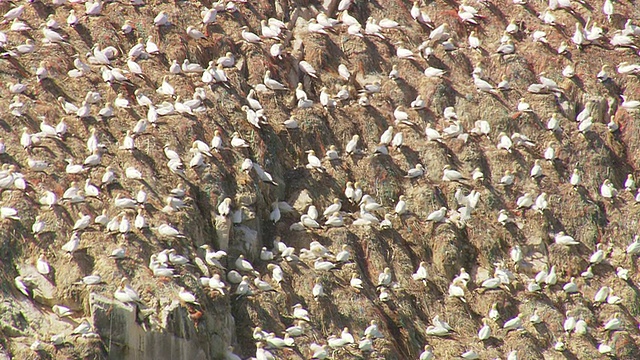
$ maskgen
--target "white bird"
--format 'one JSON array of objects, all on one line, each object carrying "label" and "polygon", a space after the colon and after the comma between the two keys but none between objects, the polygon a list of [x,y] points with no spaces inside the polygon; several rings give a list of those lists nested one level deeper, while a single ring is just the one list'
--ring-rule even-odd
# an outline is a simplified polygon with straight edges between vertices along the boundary
[{"label": "white bird", "polygon": [[416,281],[422,281],[426,286],[426,282],[428,278],[428,273],[426,267],[426,262],[422,261],[419,265],[418,269],[412,275],[412,279]]},{"label": "white bird", "polygon": [[172,238],[173,237],[184,238],[185,236],[180,233],[177,229],[165,223],[160,225],[156,229],[159,235]]},{"label": "white bird", "polygon": [[[424,346],[424,350],[419,356],[419,360],[433,360],[435,359],[434,355],[432,351],[432,347],[430,345],[426,345]],[[416,2],[413,3],[417,3],[417,0]]]},{"label": "white bird", "polygon": [[180,287],[178,294],[179,299],[183,302],[192,304],[196,305],[200,305],[196,300],[196,299],[195,295],[187,290],[183,287]]},{"label": "white bird", "polygon": [[571,277],[570,281],[563,286],[563,290],[568,294],[570,294],[579,292],[579,290],[577,285],[575,282],[575,277]]},{"label": "white bird", "polygon": [[554,240],[556,244],[565,245],[576,245],[580,243],[574,240],[574,238],[568,235],[567,235],[562,231],[561,231],[554,236]]},{"label": "white bird", "polygon": [[266,87],[272,90],[288,90],[286,86],[279,82],[271,78],[271,74],[270,70],[266,70],[264,75],[263,82]]},{"label": "white bird", "polygon": [[293,306],[293,312],[292,314],[294,319],[303,320],[307,322],[310,322],[309,314],[307,310],[303,308],[301,304],[298,303]]},{"label": "white bird", "polygon": [[522,314],[518,314],[518,316],[509,320],[504,323],[503,328],[507,331],[520,329],[522,326],[522,322],[521,317],[522,319]]},{"label": "white bird", "polygon": [[426,77],[430,78],[434,78],[438,77],[439,78],[443,77],[446,72],[447,71],[438,68],[432,67],[428,67],[423,72]]},{"label": "white bird", "polygon": [[473,78],[476,89],[480,92],[486,92],[491,93],[497,95],[498,93],[496,89],[488,82],[482,79],[474,74]]},{"label": "white bird", "polygon": [[624,95],[620,95],[623,100],[623,102],[619,105],[626,110],[636,110],[640,109],[640,101],[636,100],[628,100],[626,96]]},{"label": "white bird", "polygon": [[503,132],[502,132],[498,135],[499,141],[498,145],[497,143],[497,148],[506,150],[511,153],[511,149],[513,145],[513,144],[512,140]]},{"label": "white bird", "polygon": [[613,318],[612,318],[605,323],[604,328],[605,331],[614,331],[619,330],[623,328],[623,324],[622,323],[618,317],[618,314],[616,313]]},{"label": "white bird", "polygon": [[50,266],[46,259],[44,254],[41,254],[37,260],[36,263],[36,268],[39,273],[43,275],[48,275],[50,272]]},{"label": "white bird", "polygon": [[327,169],[323,167],[321,162],[320,160],[315,154],[314,150],[308,150],[307,153],[307,158],[308,164],[305,166],[309,169],[314,169],[323,172]]},{"label": "white bird", "polygon": [[525,208],[530,208],[534,203],[532,196],[533,195],[529,193],[525,193],[525,194],[517,199],[516,204],[518,209]]},{"label": "white bird", "polygon": [[393,113],[395,121],[394,121],[396,125],[402,124],[410,126],[411,126],[415,125],[410,121],[408,120],[409,116],[407,112],[403,110],[403,106],[398,106],[394,109],[394,113]]},{"label": "white bird", "polygon": [[446,165],[443,169],[443,175],[442,180],[445,181],[453,181],[466,180],[461,173],[456,170],[452,170],[450,165]]},{"label": "white bird", "polygon": [[491,336],[491,329],[486,318],[482,320],[483,324],[482,328],[479,330],[478,335],[479,340],[483,341],[489,339]]},{"label": "white bird", "polygon": [[338,72],[339,74],[343,79],[348,81],[349,80],[351,75],[348,69],[345,64],[340,64],[338,67]]},{"label": "white bird", "polygon": [[599,243],[597,244],[596,245],[596,251],[590,256],[589,261],[590,264],[598,264],[602,262],[605,257],[605,251],[601,248],[601,244]]},{"label": "white bird", "polygon": [[298,64],[301,71],[310,76],[314,78],[317,78],[316,71],[311,64],[306,61],[303,60],[298,63]]},{"label": "white bird", "polygon": [[636,235],[635,235],[632,242],[628,245],[626,249],[626,253],[630,255],[635,255],[640,254],[640,236]]},{"label": "white bird", "polygon": [[354,274],[356,273],[352,274],[350,281],[350,286],[358,290],[359,290],[363,289],[362,284],[363,286],[363,282],[358,276],[358,274]]},{"label": "white bird", "polygon": [[68,253],[72,253],[76,251],[79,247],[80,239],[79,235],[75,232],[72,235],[70,240],[61,247],[61,249]]},{"label": "white bird", "polygon": [[170,25],[169,24],[169,17],[165,11],[160,11],[153,20],[153,24],[156,26]]},{"label": "white bird", "polygon": [[410,50],[406,48],[403,47],[402,43],[399,43],[396,49],[396,56],[401,59],[408,59],[415,60],[415,58],[414,53]]},{"label": "white bird", "polygon": [[77,231],[86,229],[91,223],[91,216],[80,213],[79,215],[80,217],[75,223],[73,229],[73,231]]},{"label": "white bird", "polygon": [[583,45],[585,45],[589,42],[586,38],[584,29],[582,28],[580,23],[576,21],[575,26],[575,30],[573,35],[571,38],[572,42],[575,44],[578,49],[581,49]]},{"label": "white bird", "polygon": [[231,146],[236,148],[241,147],[249,147],[250,145],[243,139],[240,136],[237,132],[234,132],[232,135]]},{"label": "white bird", "polygon": [[628,191],[632,192],[636,190],[636,184],[632,174],[628,174],[624,184],[625,190]]},{"label": "white bird", "polygon": [[410,169],[407,171],[407,175],[405,175],[405,178],[411,178],[409,179],[420,177],[424,175],[424,169],[422,165],[421,164],[417,164],[415,167],[415,168]]},{"label": "white bird", "polygon": [[428,221],[432,221],[435,223],[444,221],[447,213],[447,208],[445,207],[441,207],[441,208],[432,212],[427,216],[426,220]]},{"label": "white bird", "polygon": [[618,192],[615,188],[614,186],[609,179],[605,179],[603,183],[600,188],[600,195],[605,198],[611,198],[616,197]]}]

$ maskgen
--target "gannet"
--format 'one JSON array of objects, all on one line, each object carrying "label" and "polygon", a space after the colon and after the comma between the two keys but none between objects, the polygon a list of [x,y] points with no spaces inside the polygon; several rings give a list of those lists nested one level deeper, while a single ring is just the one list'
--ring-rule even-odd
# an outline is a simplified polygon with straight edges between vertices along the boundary
[{"label": "gannet", "polygon": [[258,277],[254,278],[254,284],[258,290],[265,292],[268,291],[275,291],[271,284],[261,279],[260,276],[256,276]]},{"label": "gannet", "polygon": [[81,213],[78,214],[80,218],[75,222],[73,229],[73,231],[79,231],[85,229],[90,225],[91,221],[91,216],[89,215],[85,215]]},{"label": "gannet", "polygon": [[364,288],[362,286],[363,282],[360,278],[359,280],[358,274],[354,273],[353,273],[350,280],[350,286],[358,290],[360,290]]},{"label": "gannet", "polygon": [[616,272],[617,277],[624,280],[625,281],[629,281],[629,270],[622,267],[617,267]]},{"label": "gannet", "polygon": [[137,212],[137,214],[134,220],[134,227],[138,229],[141,229],[149,227],[148,226],[146,222],[146,220],[142,214],[143,209],[138,209]]},{"label": "gannet", "polygon": [[351,75],[348,69],[345,64],[340,64],[338,67],[338,72],[339,74],[343,79],[348,81],[349,80]]},{"label": "gannet", "polygon": [[521,317],[522,319],[522,314],[518,314],[518,316],[509,320],[504,323],[503,328],[507,331],[520,329],[522,326],[522,322]]},{"label": "gannet", "polygon": [[41,254],[37,260],[36,264],[36,268],[39,273],[43,275],[48,275],[50,272],[50,268],[49,264],[46,259],[44,254]]},{"label": "gannet", "polygon": [[[618,74],[630,75],[636,74],[640,73],[640,64],[637,63],[633,64],[629,64],[629,63],[625,61],[618,64],[617,69]],[[606,67],[610,68],[608,65]]]},{"label": "gannet", "polygon": [[[523,260],[524,256],[521,248],[519,245],[515,245],[511,250],[510,252],[510,256],[513,262],[516,264],[520,263]],[[505,211],[506,213],[505,209],[500,211]]]},{"label": "gannet", "polygon": [[456,170],[452,170],[450,165],[445,165],[443,169],[443,175],[442,180],[445,181],[453,181],[466,180],[461,173]]},{"label": "gannet", "polygon": [[474,74],[473,77],[474,84],[478,92],[486,92],[491,93],[497,95],[498,93],[493,86],[488,82],[482,79],[478,76]]},{"label": "gannet", "polygon": [[483,325],[480,330],[479,329],[478,336],[479,340],[483,341],[489,339],[491,336],[491,329],[486,318],[483,318],[482,321]]},{"label": "gannet", "polygon": [[538,178],[543,176],[542,165],[541,167],[539,159],[536,159],[530,171],[530,176],[533,178]]},{"label": "gannet", "polygon": [[428,67],[423,72],[426,77],[430,78],[439,77],[439,78],[443,77],[446,72],[447,71],[438,68],[432,67]]},{"label": "gannet", "polygon": [[388,286],[391,284],[392,278],[391,269],[387,267],[383,270],[383,272],[379,274],[377,286]]},{"label": "gannet", "polygon": [[417,164],[414,168],[408,170],[407,175],[405,175],[405,178],[416,178],[421,176],[424,175],[424,169],[422,165],[421,164]]},{"label": "gannet", "polygon": [[[314,262],[314,270],[319,271],[328,271],[333,269],[337,266],[336,265],[330,261],[324,261],[318,260]],[[305,216],[307,215],[302,215]]]},{"label": "gannet", "polygon": [[602,262],[605,257],[605,251],[601,248],[603,244],[599,243],[597,244],[596,245],[596,251],[593,252],[589,259],[589,263],[592,264],[598,264]]},{"label": "gannet", "polygon": [[324,160],[334,161],[335,160],[339,160],[340,156],[340,155],[335,145],[330,145],[329,148],[326,153]]},{"label": "gannet", "polygon": [[303,308],[301,304],[298,303],[293,306],[293,312],[292,314],[294,319],[303,320],[307,322],[310,322],[309,314],[307,310]]},{"label": "gannet", "polygon": [[396,49],[396,56],[401,59],[408,59],[415,60],[415,58],[414,53],[410,50],[406,48],[404,48],[402,43],[398,43],[397,45],[398,45]]},{"label": "gannet", "polygon": [[167,237],[171,237],[184,238],[186,237],[180,233],[177,229],[165,223],[160,225],[156,228],[156,229],[159,235]]},{"label": "gannet", "polygon": [[610,290],[606,300],[608,304],[612,305],[616,305],[621,303],[623,299],[613,294],[613,290],[611,288]]},{"label": "gannet", "polygon": [[620,105],[620,107],[624,108],[624,109],[629,111],[632,110],[636,110],[640,109],[640,101],[636,100],[627,100],[627,98],[624,94],[619,96],[623,99],[623,101]]},{"label": "gannet", "polygon": [[365,337],[360,340],[358,344],[358,347],[361,352],[365,353],[374,351],[373,346],[373,337],[370,335],[365,335]]},{"label": "gannet", "polygon": [[576,241],[575,241],[573,237],[567,235],[562,231],[554,235],[554,239],[555,243],[562,245],[576,245],[580,243]]},{"label": "gannet", "polygon": [[447,336],[453,329],[445,322],[440,320],[438,315],[437,315],[433,317],[432,323],[433,325],[428,326],[426,330],[426,334],[428,335],[441,336]]},{"label": "gannet", "polygon": [[404,195],[400,195],[397,203],[394,209],[394,214],[398,215],[402,215],[406,213],[407,211],[406,198]]},{"label": "gannet", "polygon": [[80,237],[79,237],[78,233],[74,232],[71,237],[69,241],[62,246],[61,249],[68,253],[72,253],[78,249],[80,241]]},{"label": "gannet", "polygon": [[441,134],[436,130],[432,128],[430,123],[426,124],[425,133],[426,136],[428,141],[435,141],[442,142],[441,138]]},{"label": "gannet", "polygon": [[409,116],[402,106],[398,106],[394,109],[394,113],[393,113],[395,121],[393,122],[397,125],[403,124],[405,125],[412,126],[415,124],[410,121],[409,120]]},{"label": "gannet", "polygon": [[632,255],[640,254],[640,237],[637,235],[635,235],[632,242],[627,246],[626,251],[627,254]]},{"label": "gannet", "polygon": [[400,78],[400,73],[398,70],[398,65],[394,64],[391,67],[391,71],[389,71],[389,74],[388,78],[392,80],[396,80]]},{"label": "gannet", "polygon": [[249,144],[243,139],[240,136],[237,132],[234,132],[232,135],[231,146],[234,147],[249,147]]},{"label": "gannet", "polygon": [[317,78],[316,71],[311,64],[306,61],[303,60],[298,63],[299,68],[302,72],[314,78]]},{"label": "gannet", "polygon": [[426,220],[428,221],[432,221],[436,223],[445,221],[446,216],[447,212],[447,208],[445,207],[441,207],[441,208],[432,212],[428,215]]},{"label": "gannet", "polygon": [[[250,287],[249,278],[248,276],[242,276],[242,280],[239,282],[235,292],[236,295],[241,295],[239,296],[247,295],[251,295],[253,292]],[[234,274],[237,272],[233,271],[227,274],[227,275],[228,280],[232,283],[236,283],[229,277],[230,274]]]},{"label": "gannet", "polygon": [[614,186],[609,179],[605,179],[603,183],[600,188],[600,195],[605,198],[612,198],[617,196],[618,192],[616,188]]},{"label": "gannet", "polygon": [[504,149],[508,151],[509,152],[511,152],[511,148],[513,144],[512,140],[503,132],[502,132],[498,135],[499,141],[498,145],[497,143],[497,148],[500,149]]},{"label": "gannet", "polygon": [[623,328],[623,324],[618,317],[618,313],[615,313],[613,318],[612,318],[605,323],[604,328],[605,331],[614,331],[619,330]]},{"label": "gannet", "polygon": [[246,260],[242,254],[240,254],[238,258],[235,261],[235,266],[237,270],[247,272],[257,273],[250,262]]},{"label": "gannet", "polygon": [[[429,345],[425,345],[423,349],[424,350],[419,356],[419,360],[433,360],[435,359],[434,355],[432,351],[432,347]],[[413,3],[417,3],[417,1]]]},{"label": "gannet", "polygon": [[314,150],[308,150],[307,152],[306,150],[308,164],[305,166],[309,169],[314,169],[323,172],[327,169],[323,167],[321,162],[320,160],[315,154]]},{"label": "gannet", "polygon": [[53,305],[52,309],[53,313],[60,317],[60,318],[69,316],[73,314],[73,312],[68,308],[64,306],[59,305],[55,304],[57,305]]},{"label": "gannet", "polygon": [[307,25],[307,28],[308,32],[313,33],[317,33],[325,35],[329,35],[329,33],[324,29],[331,26],[327,26],[328,24],[318,22],[317,19],[311,18],[313,19],[310,19]]},{"label": "gannet", "polygon": [[309,346],[312,353],[311,359],[319,359],[319,360],[328,358],[329,356],[328,345],[323,345],[321,346],[314,342],[314,343],[310,344]]},{"label": "gannet", "polygon": [[130,130],[127,130],[125,136],[119,149],[122,150],[132,151],[136,149],[134,137],[132,135]]}]

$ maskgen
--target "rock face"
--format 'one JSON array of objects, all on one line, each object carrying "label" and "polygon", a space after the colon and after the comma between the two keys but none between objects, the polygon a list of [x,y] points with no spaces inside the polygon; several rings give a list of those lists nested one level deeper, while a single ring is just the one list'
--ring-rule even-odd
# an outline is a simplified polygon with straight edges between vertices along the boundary
[{"label": "rock face", "polygon": [[[103,340],[110,358],[128,360],[187,359],[202,360],[223,359],[227,347],[232,341],[235,330],[234,320],[228,310],[207,312],[195,323],[185,308],[175,301],[165,306],[160,314],[161,327],[149,330],[140,325],[139,319],[141,315],[135,305],[126,305],[92,292],[89,297],[92,322]],[[217,304],[224,309],[223,304]]]},{"label": "rock face", "polygon": [[[596,359],[600,343],[608,345],[619,360],[640,360],[640,299],[637,255],[625,251],[640,227],[637,189],[624,189],[628,174],[637,179],[640,168],[640,112],[623,107],[621,95],[640,101],[638,74],[620,74],[617,65],[638,63],[640,7],[630,2],[614,2],[614,14],[602,14],[602,0],[573,1],[571,10],[548,10],[557,1],[417,1],[417,5],[432,21],[413,21],[411,0],[351,1],[348,13],[337,14],[342,0],[180,1],[0,1],[0,14],[8,14],[0,25],[0,207],[0,287],[0,358],[28,359],[227,360],[229,347],[244,360],[256,355],[258,338],[279,359],[311,359],[313,343],[327,345],[328,338],[349,330],[358,344],[374,319],[384,337],[373,340],[374,352],[360,351],[355,344],[329,351],[333,359],[417,359],[428,344],[438,359],[454,359],[473,349],[481,359],[504,359],[514,349],[519,359]],[[320,11],[343,20],[352,15],[366,32],[367,21],[396,20],[402,27],[357,37],[341,24],[323,34],[307,31]],[[229,51],[237,62],[226,69],[227,83],[205,83],[201,73],[168,73],[173,61],[212,66]],[[277,347],[255,328],[279,337],[298,322],[291,309],[300,303],[311,317],[293,346]],[[261,35],[261,21],[272,16],[287,22],[281,38],[249,43],[241,37],[242,27]],[[349,182],[382,206],[371,214],[390,223],[357,225],[367,213],[344,192]],[[574,25],[593,31],[602,26],[605,37],[587,46],[572,46]],[[219,135],[223,146],[203,156],[203,166],[191,166],[195,139],[209,144]],[[122,278],[126,278],[141,300],[134,306],[113,299]],[[547,195],[547,209],[520,209],[515,202],[524,194]],[[250,124],[244,109],[251,91],[266,116],[257,126]],[[321,213],[339,198],[344,227],[330,227]],[[475,88],[472,72],[492,85],[508,79],[511,89],[486,93]],[[381,134],[390,128],[403,136],[403,146],[380,149]],[[563,325],[569,313],[587,323],[588,335],[566,332]],[[451,337],[432,336],[427,330],[437,316],[456,331]],[[44,21],[57,20],[64,43],[46,43]],[[327,272],[315,266],[318,257],[331,262],[345,248],[352,256]],[[496,147],[502,133],[511,139],[524,134],[531,142],[508,150]],[[558,83],[560,91],[527,91],[542,75]],[[606,285],[621,303],[594,303],[595,294]],[[474,6],[482,16],[476,26],[462,21],[464,6]],[[269,91],[262,86],[267,70],[289,90]],[[516,53],[503,56],[495,52],[503,35],[515,43]],[[479,342],[478,331],[493,308],[498,314],[487,321],[493,336]],[[629,33],[634,47],[613,47],[611,37]],[[313,205],[319,213],[317,228],[300,224]],[[619,191],[616,198],[603,198],[600,189],[606,179]],[[436,27],[447,23],[450,39],[429,40]],[[94,98],[99,92],[86,117],[68,109]],[[524,329],[510,332],[503,325],[521,314]],[[426,221],[430,213],[443,207],[447,210],[447,221]],[[87,318],[98,336],[73,333]],[[128,54],[147,47],[146,40],[158,44],[159,54]],[[178,154],[182,166],[170,167],[164,145]],[[563,231],[579,243],[570,247],[553,241]],[[458,181],[442,180],[446,165],[464,176]],[[52,271],[41,275],[34,264],[44,254]],[[202,14],[218,8],[216,24],[203,25]],[[587,116],[593,122],[589,131],[579,132],[577,117]],[[423,261],[429,278],[416,282],[412,275]],[[97,112],[125,99],[129,106],[115,108],[111,117]],[[294,92],[298,85],[313,105],[300,106]],[[320,158],[322,170],[307,166],[310,149]],[[424,176],[409,179],[405,175],[418,164],[424,165]],[[105,49],[118,53],[107,63],[93,55]],[[618,331],[604,330],[604,324],[616,317],[623,323]],[[63,120],[67,134],[42,133]],[[466,44],[473,30],[483,46],[473,50]],[[168,257],[160,276],[152,270],[161,254]],[[156,26],[153,19],[164,10],[171,25]],[[100,166],[72,167],[100,154]],[[449,295],[453,284],[463,285],[464,300]],[[124,226],[138,215],[144,216],[147,227]],[[393,211],[402,194],[408,210],[400,216]],[[423,75],[428,66],[445,71],[441,78]],[[557,113],[560,129],[549,131],[546,121]],[[217,210],[226,197],[232,200],[229,216]],[[611,81],[600,82],[596,76],[605,63]],[[163,223],[177,230],[177,237],[158,233]],[[424,137],[427,126],[443,135],[438,141]],[[253,264],[253,272],[235,264],[241,255]],[[568,295],[562,286],[574,280],[580,292]],[[383,287],[377,279],[388,268],[392,283]],[[413,51],[412,60],[397,57],[399,46]],[[195,296],[197,304],[179,298],[183,287]],[[315,78],[301,69],[303,59],[318,71]],[[234,132],[248,143],[248,147],[231,146]],[[548,44],[531,41],[537,31],[545,31]],[[75,221],[88,214],[91,224],[78,230]],[[345,154],[353,135],[360,136],[353,154]],[[96,273],[103,281],[87,285],[81,279]],[[226,253],[209,260],[203,246]],[[158,91],[165,80],[174,87],[174,95]],[[205,33],[197,40],[185,32],[191,26]],[[115,204],[117,198],[137,199],[127,208]],[[557,25],[544,24],[540,17],[550,11]],[[65,23],[73,9],[80,20],[76,26]],[[579,187],[568,182],[575,170],[582,176]],[[214,289],[209,278],[217,275],[226,286]],[[407,111],[409,124],[396,119],[395,111]],[[495,289],[483,288],[483,281],[501,279]],[[540,164],[544,176],[531,177],[533,164]],[[28,87],[21,95],[9,88],[18,82]],[[84,13],[92,6],[102,7],[100,17]],[[509,36],[503,32],[512,19],[518,29]],[[601,261],[590,260],[600,245],[605,254]],[[203,105],[187,111],[183,104],[191,99]],[[576,76],[563,76],[563,67],[573,65]],[[544,159],[548,147],[555,148],[556,159]],[[469,215],[469,195],[480,196]],[[281,58],[270,54],[276,44],[282,44]],[[54,314],[53,306],[68,307],[70,313]],[[514,175],[513,185],[501,183],[506,173]],[[250,291],[238,294],[244,275]],[[39,220],[46,225],[38,234],[31,226]],[[120,28],[127,19],[133,28],[127,35]],[[518,111],[520,101],[529,103],[532,111]],[[325,93],[336,107],[319,104]],[[126,249],[125,257],[109,256],[116,249]],[[569,44],[566,54],[555,50],[562,42]],[[362,287],[351,287],[351,278],[362,279]],[[410,108],[419,95],[425,107]],[[116,177],[106,184],[107,165]],[[339,74],[344,65],[352,74],[348,79]],[[334,146],[338,159],[324,158]],[[104,215],[114,227],[95,222]],[[145,94],[155,106],[139,104]],[[180,106],[181,112],[154,116]],[[64,245],[79,238],[77,250]],[[500,211],[509,218],[502,224],[497,221]],[[147,194],[147,201],[137,201],[140,190]],[[33,29],[14,31],[21,22]],[[134,75],[135,64],[140,65],[144,74]],[[172,261],[169,252],[188,261]],[[378,82],[381,91],[365,90]],[[345,90],[348,100],[334,97]],[[528,321],[536,313],[543,322]],[[319,256],[310,247],[327,250]],[[491,129],[482,134],[483,120]]]}]

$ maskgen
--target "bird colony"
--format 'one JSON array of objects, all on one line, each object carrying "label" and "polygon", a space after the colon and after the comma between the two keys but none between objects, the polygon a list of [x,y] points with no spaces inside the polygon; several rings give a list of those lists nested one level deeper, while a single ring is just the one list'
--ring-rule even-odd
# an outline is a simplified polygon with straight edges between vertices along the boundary
[{"label": "bird colony", "polygon": [[28,321],[18,330],[3,318],[3,353],[27,359],[45,351],[61,358],[78,356],[80,344],[111,343],[109,330],[95,326],[87,298],[96,292],[136,312],[139,324],[148,332],[165,332],[161,314],[166,307],[178,304],[195,334],[204,333],[213,310],[233,316],[223,347],[207,353],[207,359],[553,359],[640,358],[638,275],[638,173],[640,89],[640,12],[628,1],[512,0],[411,1],[266,1],[36,0],[0,2],[1,92],[0,174],[3,287],[10,306]]}]

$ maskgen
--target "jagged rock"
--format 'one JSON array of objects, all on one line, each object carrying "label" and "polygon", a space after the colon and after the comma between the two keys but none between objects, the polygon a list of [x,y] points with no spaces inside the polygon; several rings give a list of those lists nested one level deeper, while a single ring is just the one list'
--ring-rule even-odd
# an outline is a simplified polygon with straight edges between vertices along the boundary
[{"label": "jagged rock", "polygon": [[233,225],[231,219],[227,217],[221,216],[216,216],[215,221],[215,226],[218,244],[217,243],[217,247],[222,250],[226,251],[229,247],[230,232]]},{"label": "jagged rock", "polygon": [[162,328],[145,330],[136,320],[137,305],[126,305],[92,292],[90,299],[92,321],[96,330],[105,342],[110,344],[110,358],[116,358],[126,360],[140,360],[181,359],[208,360],[221,358],[233,332],[233,319],[230,314],[218,311],[204,313],[196,327],[185,307],[174,301],[166,306],[159,314]]},{"label": "jagged rock", "polygon": [[259,251],[261,247],[261,243],[259,239],[259,235],[258,231],[251,228],[245,225],[241,225],[235,228],[238,237],[237,237],[240,241],[240,246],[248,256],[255,256]]},{"label": "jagged rock", "polygon": [[32,292],[34,300],[43,305],[52,306],[56,303],[55,297],[56,291],[55,285],[42,275],[37,270],[33,265],[26,264],[19,267],[18,271],[23,278],[29,278],[31,283],[35,286]]},{"label": "jagged rock", "polygon": [[293,201],[289,202],[296,211],[300,213],[306,213],[307,207],[313,203],[311,196],[308,190],[304,189],[297,194],[293,196]]},{"label": "jagged rock", "polygon": [[236,194],[236,203],[245,206],[251,206],[255,204],[257,200],[257,194],[247,193]]},{"label": "jagged rock", "polygon": [[25,331],[28,327],[29,323],[22,312],[19,309],[14,301],[8,299],[0,303],[0,330],[5,336],[10,337],[25,336]]}]

